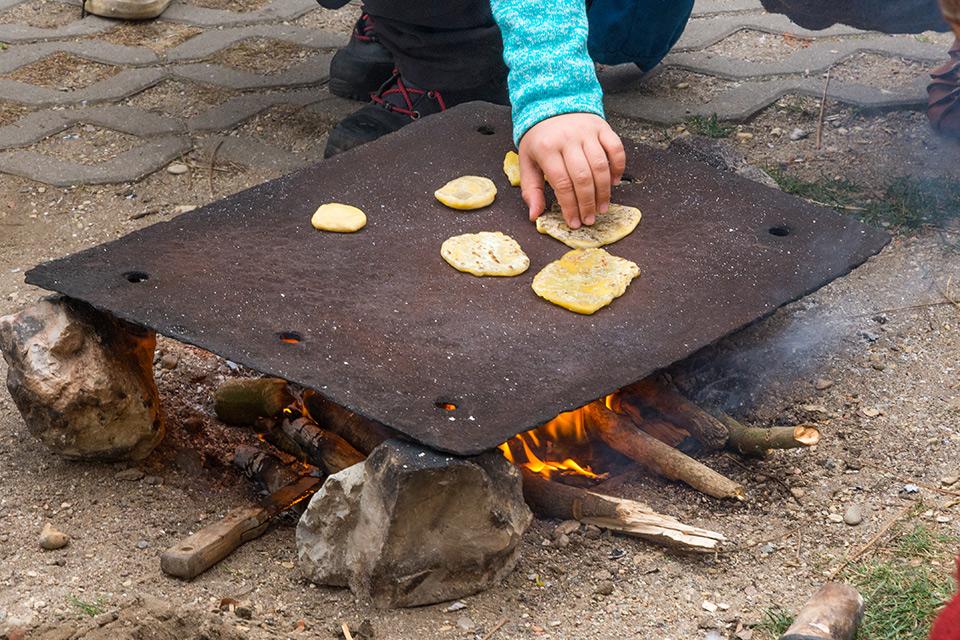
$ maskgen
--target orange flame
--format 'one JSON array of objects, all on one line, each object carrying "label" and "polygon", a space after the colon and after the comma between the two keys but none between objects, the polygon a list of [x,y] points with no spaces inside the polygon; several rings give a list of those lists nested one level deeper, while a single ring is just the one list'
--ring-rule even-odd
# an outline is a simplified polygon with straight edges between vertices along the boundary
[{"label": "orange flame", "polygon": [[[533,472],[549,479],[553,473],[570,473],[593,478],[601,478],[588,465],[582,464],[566,456],[555,456],[563,459],[551,459],[550,455],[554,449],[561,449],[566,445],[583,444],[589,440],[582,410],[578,409],[559,415],[539,428],[520,434],[499,446],[502,453],[511,463],[523,465]],[[522,456],[515,455],[514,450],[522,452]]]}]

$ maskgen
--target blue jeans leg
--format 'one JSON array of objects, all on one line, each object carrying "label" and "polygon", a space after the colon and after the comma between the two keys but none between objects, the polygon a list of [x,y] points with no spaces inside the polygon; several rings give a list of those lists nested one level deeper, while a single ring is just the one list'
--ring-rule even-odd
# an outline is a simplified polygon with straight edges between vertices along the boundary
[{"label": "blue jeans leg", "polygon": [[691,15],[694,0],[592,0],[588,6],[589,30],[588,45],[591,56],[595,62],[612,65],[633,62],[645,71],[653,68],[663,59],[680,37]]}]

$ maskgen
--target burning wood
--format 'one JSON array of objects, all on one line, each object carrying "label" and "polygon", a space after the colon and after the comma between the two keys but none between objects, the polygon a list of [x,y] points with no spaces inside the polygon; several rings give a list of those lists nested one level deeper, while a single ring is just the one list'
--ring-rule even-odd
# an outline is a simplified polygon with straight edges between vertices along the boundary
[{"label": "burning wood", "polygon": [[272,493],[287,485],[294,483],[302,475],[319,475],[319,470],[308,465],[304,465],[299,469],[294,466],[298,464],[295,460],[286,463],[278,457],[267,452],[251,446],[239,446],[235,452],[233,462],[247,477],[268,493]]},{"label": "burning wood", "polygon": [[327,474],[333,474],[364,460],[366,456],[357,450],[341,437],[331,431],[322,428],[306,416],[302,416],[291,420],[284,420],[282,424],[282,431],[301,448],[306,455],[308,461],[323,469]]},{"label": "burning wood", "polygon": [[722,449],[728,439],[728,432],[723,423],[680,394],[674,387],[655,375],[624,388],[619,394],[619,401],[623,411],[638,420],[638,424],[650,419],[660,417],[685,430],[708,449]]},{"label": "burning wood", "polygon": [[820,440],[820,433],[817,428],[807,425],[763,428],[755,427],[747,427],[730,416],[719,412],[716,416],[725,424],[729,432],[728,447],[744,455],[762,457],[768,454],[770,450],[806,447],[816,445]]},{"label": "burning wood", "polygon": [[654,472],[673,480],[681,481],[706,494],[718,498],[745,500],[746,496],[742,486],[709,468],[678,450],[665,444],[636,427],[629,418],[615,413],[598,401],[584,407],[585,418],[588,422],[590,431],[594,433],[608,445]]},{"label": "burning wood", "polygon": [[702,552],[713,550],[724,538],[721,534],[683,524],[674,518],[658,513],[641,503],[613,497],[550,481],[526,467],[521,467],[524,497],[533,510],[542,516],[564,519],[573,519],[628,535],[638,537],[660,545],[683,550]]},{"label": "burning wood", "polygon": [[324,398],[311,390],[305,390],[303,396],[303,402],[306,412],[315,422],[344,439],[360,452],[367,455],[375,448],[385,440],[393,438],[403,439],[402,434],[380,423],[363,417],[343,407]]},{"label": "burning wood", "polygon": [[569,455],[570,450],[589,448],[589,437],[581,408],[573,411],[563,413],[539,428],[520,434],[500,445],[499,449],[509,461],[548,479],[557,475],[598,479],[604,477],[593,472],[589,465],[579,463]]}]

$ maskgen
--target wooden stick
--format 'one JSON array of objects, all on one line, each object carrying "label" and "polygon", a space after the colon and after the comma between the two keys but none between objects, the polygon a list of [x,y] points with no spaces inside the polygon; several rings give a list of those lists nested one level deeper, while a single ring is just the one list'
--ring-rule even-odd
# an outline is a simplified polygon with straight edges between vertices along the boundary
[{"label": "wooden stick", "polygon": [[308,414],[317,424],[341,437],[359,451],[367,455],[382,442],[388,439],[402,437],[398,432],[378,422],[363,417],[327,399],[311,390],[305,390],[303,398],[305,407]]},{"label": "wooden stick", "polygon": [[345,640],[354,640],[352,635],[348,623],[342,623],[341,628],[343,635]]},{"label": "wooden stick", "polygon": [[233,462],[247,477],[268,493],[272,493],[283,487],[296,481],[302,474],[290,464],[286,464],[276,456],[252,446],[240,445],[234,455]]},{"label": "wooden stick", "polygon": [[629,418],[614,413],[597,401],[584,407],[584,417],[589,429],[611,447],[652,471],[670,479],[681,481],[706,494],[718,498],[745,500],[746,496],[742,486],[683,453],[659,441],[633,425]]},{"label": "wooden stick", "polygon": [[646,418],[660,416],[684,429],[709,449],[720,449],[724,446],[728,437],[727,430],[721,422],[683,396],[672,386],[657,377],[649,377],[620,391],[620,400],[624,412],[637,413]]},{"label": "wooden stick", "polygon": [[821,149],[823,125],[824,119],[825,106],[831,75],[831,69],[827,69],[822,96],[821,98],[815,140],[815,147],[818,151]]},{"label": "wooden stick", "polygon": [[365,460],[365,456],[358,451],[345,440],[333,432],[321,428],[309,418],[302,417],[294,420],[285,420],[282,426],[283,432],[298,444],[307,455],[308,461],[324,470],[328,474],[333,474]]},{"label": "wooden stick", "polygon": [[657,513],[644,504],[601,494],[548,480],[524,467],[520,467],[523,478],[523,489],[525,500],[535,512],[544,517],[575,520],[647,540],[660,545],[682,550],[701,552],[714,550],[725,539],[722,534],[686,525],[669,516]]},{"label": "wooden stick", "polygon": [[728,429],[729,435],[727,446],[731,449],[747,456],[764,457],[772,449],[786,449],[813,446],[820,441],[821,434],[817,428],[807,425],[800,425],[793,427],[772,427],[768,428],[748,427],[726,414],[721,412],[715,414]]},{"label": "wooden stick", "polygon": [[822,586],[803,607],[784,635],[780,636],[780,640],[854,640],[864,611],[864,599],[852,586],[840,583],[829,582]]},{"label": "wooden stick", "polygon": [[503,618],[484,636],[482,640],[490,640],[494,635],[498,631],[508,622],[508,618]]},{"label": "wooden stick", "polygon": [[215,392],[215,413],[220,420],[228,424],[242,426],[251,426],[259,418],[273,418],[294,402],[294,398],[288,389],[286,381],[279,378],[237,378],[225,381]]}]

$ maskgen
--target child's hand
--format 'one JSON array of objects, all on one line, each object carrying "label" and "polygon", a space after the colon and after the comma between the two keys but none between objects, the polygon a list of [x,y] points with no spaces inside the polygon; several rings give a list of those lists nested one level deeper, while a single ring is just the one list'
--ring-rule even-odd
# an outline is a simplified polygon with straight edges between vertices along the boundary
[{"label": "child's hand", "polygon": [[524,134],[519,145],[522,196],[528,207],[531,221],[536,220],[545,210],[544,179],[552,186],[560,205],[564,219],[570,228],[575,229],[583,224],[592,225],[598,212],[605,213],[609,206],[611,185],[619,184],[625,167],[625,152],[620,139],[603,118],[590,113],[569,113],[555,116],[537,123]]}]

